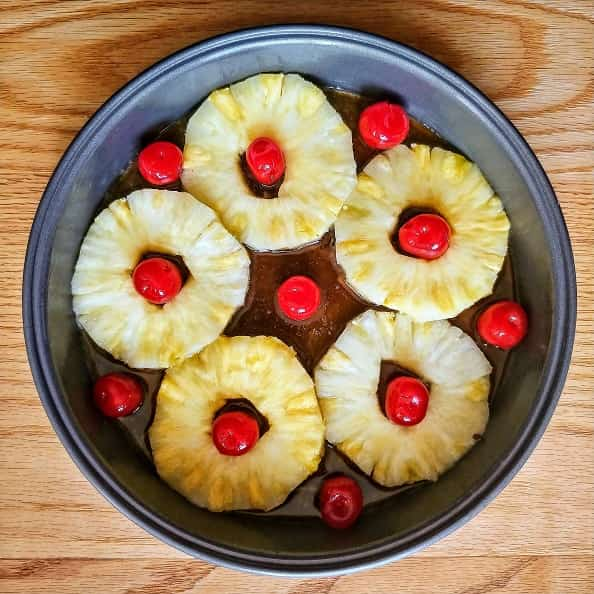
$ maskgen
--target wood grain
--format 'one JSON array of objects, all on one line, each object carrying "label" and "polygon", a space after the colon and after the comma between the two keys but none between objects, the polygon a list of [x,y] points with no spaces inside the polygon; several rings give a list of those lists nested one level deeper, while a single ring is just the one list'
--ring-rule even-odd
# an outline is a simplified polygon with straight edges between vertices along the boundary
[{"label": "wood grain", "polygon": [[[588,587],[592,585],[591,556],[559,556],[551,558],[539,556],[495,557],[439,558],[431,562],[431,574],[427,574],[428,561],[420,559],[407,559],[396,564],[340,578],[310,579],[299,580],[258,576],[216,567],[199,561],[149,559],[126,561],[71,558],[42,560],[12,560],[0,561],[0,584],[3,592],[58,592],[62,594],[79,594],[86,591],[95,594],[192,594],[393,594],[397,592],[413,592],[417,594],[455,593],[460,594],[485,594],[489,593],[524,594],[528,592],[578,594],[589,592]],[[435,576],[439,576],[439,589],[436,589]],[[540,586],[541,590],[533,590],[535,584]]]},{"label": "wood grain", "polygon": [[[389,593],[396,592],[479,594],[490,592],[556,594],[591,593],[594,588],[594,411],[593,390],[594,342],[594,257],[591,245],[594,228],[593,169],[593,6],[590,0],[381,1],[277,2],[110,0],[99,2],[0,1],[0,265],[3,272],[0,299],[0,589],[4,593],[70,592],[159,593]],[[20,296],[22,267],[28,232],[40,195],[58,159],[79,128],[111,93],[152,62],[197,40],[240,27],[283,22],[315,22],[354,26],[411,44],[455,68],[490,96],[513,121],[536,151],[557,192],[573,242],[579,285],[579,321],[572,366],[563,396],[541,444],[517,477],[485,511],[456,533],[413,558],[379,569],[337,579],[287,580],[249,576],[192,560],[154,539],[116,512],[82,477],[57,440],[40,405],[28,369],[21,329]]]}]

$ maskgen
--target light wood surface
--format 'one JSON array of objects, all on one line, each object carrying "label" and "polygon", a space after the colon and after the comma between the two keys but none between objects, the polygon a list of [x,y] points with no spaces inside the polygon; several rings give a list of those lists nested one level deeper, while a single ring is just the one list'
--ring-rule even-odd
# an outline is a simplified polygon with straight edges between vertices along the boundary
[{"label": "light wood surface", "polygon": [[[594,592],[594,453],[593,440],[594,290],[593,111],[593,3],[585,0],[386,1],[280,2],[110,0],[102,2],[0,1],[0,273],[0,589],[1,593],[246,593],[337,594],[430,593],[583,594]],[[542,442],[518,476],[487,509],[456,533],[410,559],[367,572],[335,579],[283,580],[243,574],[196,561],[159,542],[118,513],[82,477],[58,441],[40,405],[27,365],[21,326],[21,272],[29,228],[45,184],[64,149],[84,122],[115,90],[152,62],[199,39],[241,27],[281,22],[317,22],[353,26],[400,40],[419,48],[458,70],[486,93],[503,109],[533,146],[550,177],[566,217],[575,253],[579,287],[579,322],[572,366],[562,399]]]}]

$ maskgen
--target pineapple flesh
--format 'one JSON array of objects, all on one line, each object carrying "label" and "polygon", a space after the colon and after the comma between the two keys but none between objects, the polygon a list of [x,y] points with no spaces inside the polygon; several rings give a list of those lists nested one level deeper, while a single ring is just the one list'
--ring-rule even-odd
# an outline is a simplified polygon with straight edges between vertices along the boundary
[{"label": "pineapple flesh", "polygon": [[[419,321],[430,321],[454,317],[480,299],[491,293],[507,252],[509,222],[500,200],[494,193],[477,166],[460,155],[438,148],[415,144],[411,149],[401,145],[374,157],[359,177],[356,188],[347,201],[335,224],[337,260],[344,270],[348,284],[364,298],[375,304],[404,312]],[[390,239],[401,213],[411,207],[434,209],[447,220],[452,230],[449,248],[441,258],[430,261],[415,258],[396,252]]]},{"label": "pineapple flesh", "polygon": [[[97,216],[83,241],[72,281],[73,307],[78,322],[98,346],[133,368],[165,368],[194,354],[218,337],[237,308],[243,304],[249,281],[249,258],[244,248],[221,224],[212,210],[187,193],[146,189],[133,192],[127,197],[115,201]],[[181,256],[190,274],[179,295],[163,306],[151,304],[135,291],[131,275],[142,255],[151,252]]]},{"label": "pineapple flesh", "polygon": [[[483,433],[489,417],[488,400],[491,366],[472,339],[447,321],[416,322],[403,313],[367,311],[353,320],[321,361],[315,371],[316,388],[326,425],[326,438],[376,482],[389,488],[422,480],[434,481],[474,445],[476,436]],[[429,406],[425,418],[415,426],[401,426],[390,421],[381,410],[377,393],[381,360],[390,360],[411,371],[430,384]]]},{"label": "pineapple flesh", "polygon": [[[191,118],[187,126],[182,181],[185,188],[216,211],[224,224],[238,239],[255,250],[264,251],[294,248],[311,242],[322,236],[332,224],[356,183],[356,166],[353,153],[351,132],[320,89],[297,74],[260,74],[211,93]],[[263,199],[254,195],[245,181],[240,159],[250,143],[258,137],[269,137],[277,143],[283,152],[286,164],[285,176],[275,199]]]},{"label": "pineapple flesh", "polygon": [[[318,468],[324,446],[324,428],[312,380],[298,361],[292,349],[274,337],[226,337],[222,336],[194,357],[167,371],[157,396],[156,412],[149,434],[155,465],[160,476],[172,487],[192,502],[213,511],[248,509],[269,510],[283,503],[290,492]],[[268,421],[269,427],[251,450],[240,456],[225,456],[218,451],[212,440],[211,427],[215,415],[228,399],[248,399]]]}]

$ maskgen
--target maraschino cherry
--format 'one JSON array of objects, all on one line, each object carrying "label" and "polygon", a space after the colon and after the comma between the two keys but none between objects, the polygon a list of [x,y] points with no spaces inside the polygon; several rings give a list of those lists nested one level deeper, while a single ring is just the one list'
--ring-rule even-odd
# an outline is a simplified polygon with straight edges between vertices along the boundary
[{"label": "maraschino cherry", "polygon": [[181,174],[183,159],[183,154],[179,147],[172,143],[164,141],[158,141],[149,145],[142,150],[138,157],[138,167],[141,174],[146,181],[153,185],[160,186],[166,185],[174,182],[178,180]]},{"label": "maraschino cherry", "polygon": [[399,425],[410,426],[420,423],[424,418],[427,412],[429,397],[429,392],[426,386],[419,380],[415,378],[406,376],[399,376],[390,382],[387,388],[385,403],[385,414],[391,421]]},{"label": "maraschino cherry", "polygon": [[362,111],[359,120],[359,132],[365,143],[371,147],[380,150],[389,149],[403,142],[407,136],[409,131],[409,120],[405,110],[400,106],[386,101],[382,101],[371,105]]},{"label": "maraschino cherry", "polygon": [[518,303],[510,300],[504,300],[495,303],[487,307],[479,316],[477,324],[477,328],[481,337],[485,342],[505,350],[511,349],[521,342],[527,334],[528,326],[528,318],[526,313],[522,306]]},{"label": "maraschino cherry", "polygon": [[252,141],[248,147],[245,154],[246,160],[249,170],[252,175],[260,184],[269,186],[277,183],[283,176],[285,169],[285,161],[283,153],[278,144],[271,139],[263,136]]},{"label": "maraschino cherry", "polygon": [[357,519],[362,511],[363,503],[363,497],[361,489],[355,480],[343,475],[327,478],[323,483],[319,495],[319,502],[321,514],[323,521],[332,528],[343,529],[350,527]]},{"label": "maraschino cherry", "polygon": [[172,300],[180,291],[182,287],[182,275],[177,265],[168,259],[160,257],[151,257],[141,261],[136,267],[132,276],[134,286],[137,292],[151,303],[159,305],[162,305]]},{"label": "maraschino cherry", "polygon": [[220,414],[214,421],[212,428],[212,438],[215,446],[221,454],[231,456],[239,456],[245,454],[251,450],[259,439],[260,434],[257,420],[250,414],[240,411],[231,411]]},{"label": "maraschino cherry", "polygon": [[129,374],[114,372],[101,377],[94,383],[93,394],[94,402],[104,415],[114,418],[126,416],[136,411],[142,403],[143,399],[143,389],[141,383],[133,376]]},{"label": "maraschino cherry", "polygon": [[319,308],[321,301],[321,292],[319,287],[311,278],[304,276],[292,276],[281,284],[277,291],[277,299],[278,305],[283,314],[292,320],[301,321],[311,318]]},{"label": "maraschino cherry", "polygon": [[447,222],[439,215],[426,213],[417,215],[402,225],[398,231],[398,240],[401,250],[407,254],[426,260],[433,260],[442,256],[448,250],[451,233],[451,230]]}]

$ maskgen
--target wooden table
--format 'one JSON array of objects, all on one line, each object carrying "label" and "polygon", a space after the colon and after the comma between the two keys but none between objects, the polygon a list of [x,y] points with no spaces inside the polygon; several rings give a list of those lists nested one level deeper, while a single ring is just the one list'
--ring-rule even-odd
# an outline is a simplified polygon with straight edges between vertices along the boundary
[{"label": "wooden table", "polygon": [[[587,0],[416,1],[244,2],[229,0],[186,2],[111,0],[99,2],[0,1],[0,201],[0,257],[2,276],[0,323],[0,593],[248,593],[415,594],[550,593],[591,593],[594,588],[593,312],[594,308],[593,257],[593,5]],[[57,439],[41,407],[28,369],[21,328],[21,272],[29,228],[42,192],[57,161],[76,132],[106,98],[144,68],[173,51],[215,34],[260,23],[315,22],[352,26],[391,37],[417,47],[458,70],[491,97],[521,130],[538,154],[556,189],[573,240],[579,284],[579,321],[572,366],[561,402],[541,443],[519,475],[487,509],[459,531],[412,558],[371,571],[345,577],[296,581],[243,574],[191,559],[151,537],[112,508],[80,474]]]}]

